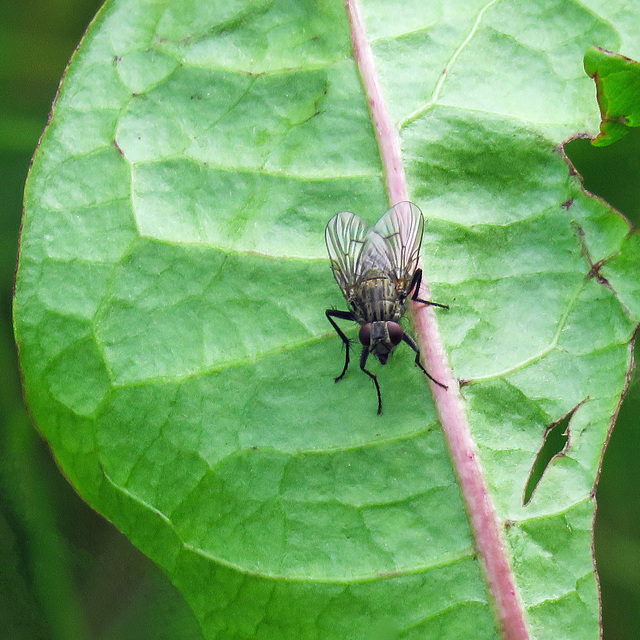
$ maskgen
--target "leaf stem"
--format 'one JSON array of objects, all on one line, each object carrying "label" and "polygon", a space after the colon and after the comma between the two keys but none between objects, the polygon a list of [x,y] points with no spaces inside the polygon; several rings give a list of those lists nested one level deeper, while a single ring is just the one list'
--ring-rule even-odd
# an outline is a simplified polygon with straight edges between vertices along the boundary
[{"label": "leaf stem", "polygon": [[[529,640],[530,636],[525,622],[523,606],[518,594],[510,562],[502,523],[498,518],[479,459],[478,450],[473,438],[458,384],[451,371],[439,332],[433,307],[414,302],[412,306],[414,325],[427,370],[438,380],[448,386],[446,390],[430,382],[431,389],[468,515],[477,553],[481,559],[488,590],[491,596],[501,635],[504,640]],[[391,120],[377,75],[373,54],[367,36],[359,0],[345,0],[350,23],[354,54],[366,93],[380,151],[389,203],[393,204],[409,199],[398,133]],[[428,296],[428,288],[425,282],[421,296]]]},{"label": "leaf stem", "polygon": [[352,42],[354,51],[354,55],[363,83],[368,101],[377,140],[380,151],[388,197],[391,205],[409,199],[406,180],[399,139],[388,112],[376,71],[373,55],[366,33],[359,0],[345,0],[351,27]]}]

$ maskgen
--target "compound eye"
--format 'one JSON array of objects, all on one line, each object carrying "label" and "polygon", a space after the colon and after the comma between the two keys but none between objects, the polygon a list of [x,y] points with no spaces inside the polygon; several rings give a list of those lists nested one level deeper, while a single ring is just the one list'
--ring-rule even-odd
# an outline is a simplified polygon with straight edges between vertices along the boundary
[{"label": "compound eye", "polygon": [[371,334],[371,324],[366,324],[361,327],[359,334],[359,339],[362,345],[366,346],[370,346]]},{"label": "compound eye", "polygon": [[401,342],[404,335],[404,332],[400,325],[394,322],[388,322],[387,327],[391,343],[395,346]]}]

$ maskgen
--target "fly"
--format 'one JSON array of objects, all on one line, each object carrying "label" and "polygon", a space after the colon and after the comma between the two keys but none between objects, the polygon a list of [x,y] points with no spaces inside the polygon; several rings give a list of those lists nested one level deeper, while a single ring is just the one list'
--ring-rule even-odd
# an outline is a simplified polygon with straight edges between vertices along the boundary
[{"label": "fly", "polygon": [[367,359],[371,353],[384,365],[396,347],[403,341],[416,352],[415,362],[430,380],[447,390],[446,386],[431,376],[420,362],[420,351],[414,339],[402,329],[399,322],[407,310],[410,300],[444,308],[449,306],[419,299],[422,271],[418,266],[419,254],[423,234],[424,220],[420,209],[411,202],[400,202],[387,211],[372,228],[360,217],[350,212],[339,212],[327,224],[325,238],[334,276],[349,306],[349,311],[326,309],[326,316],[345,345],[346,355],[344,367],[336,382],[343,378],[349,366],[351,342],[335,322],[334,318],[353,321],[360,324],[359,339],[362,345],[360,369],[374,381],[378,399],[378,415],[382,412],[381,392],[376,375],[366,368]]}]

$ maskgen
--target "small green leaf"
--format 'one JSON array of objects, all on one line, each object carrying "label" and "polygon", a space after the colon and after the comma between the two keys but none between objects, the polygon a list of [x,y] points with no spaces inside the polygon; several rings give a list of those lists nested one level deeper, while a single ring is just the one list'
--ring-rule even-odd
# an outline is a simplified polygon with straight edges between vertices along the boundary
[{"label": "small green leaf", "polygon": [[607,146],[627,134],[630,127],[640,126],[640,64],[624,56],[596,47],[590,47],[585,55],[584,60],[585,71],[596,82],[597,96],[602,118],[600,134],[593,139],[592,143],[596,146]]}]

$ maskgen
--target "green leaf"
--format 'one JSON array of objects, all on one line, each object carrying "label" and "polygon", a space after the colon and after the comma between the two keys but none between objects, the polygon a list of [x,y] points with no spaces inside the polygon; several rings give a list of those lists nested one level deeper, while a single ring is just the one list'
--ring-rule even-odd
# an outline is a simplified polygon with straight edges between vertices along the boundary
[{"label": "green leaf", "polygon": [[[163,568],[194,610],[206,638],[498,638],[498,630],[455,477],[425,380],[407,350],[399,350],[379,374],[385,413],[378,418],[372,382],[354,366],[339,385],[333,382],[343,363],[339,340],[323,317],[326,307],[345,307],[331,274],[322,237],[331,215],[346,208],[374,220],[386,209],[381,157],[352,52],[347,14],[341,2],[226,2],[112,0],[101,10],[70,66],[28,180],[15,305],[15,326],[30,411],[77,490]],[[630,341],[640,316],[637,237],[622,217],[584,192],[557,150],[562,141],[599,123],[591,83],[581,70],[582,53],[595,41],[607,48],[634,48],[639,11],[625,17],[549,1],[541,5],[366,3],[365,17],[384,96],[400,135],[411,197],[427,215],[422,255],[433,298],[451,305],[437,315],[455,375],[461,379],[472,431],[500,521],[532,638],[596,639],[599,635],[598,593],[592,555],[593,494],[602,453],[631,365]],[[569,416],[567,446],[547,465],[525,505],[525,491],[548,427]]]},{"label": "green leaf", "polygon": [[597,96],[602,118],[600,134],[591,142],[596,146],[606,146],[626,135],[631,127],[640,126],[640,64],[624,56],[596,47],[592,47],[585,53],[584,64],[587,74],[595,80],[597,91]]}]

